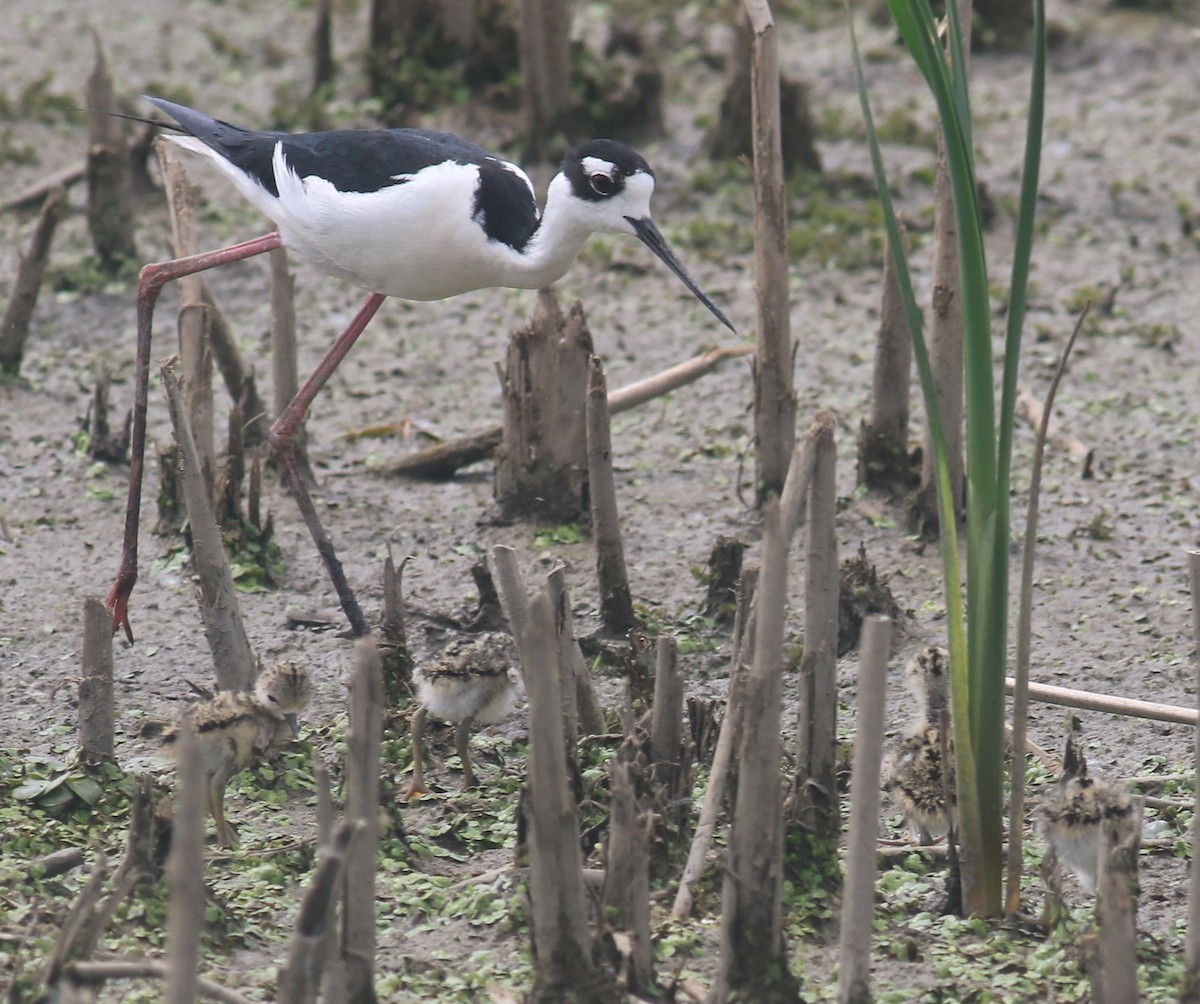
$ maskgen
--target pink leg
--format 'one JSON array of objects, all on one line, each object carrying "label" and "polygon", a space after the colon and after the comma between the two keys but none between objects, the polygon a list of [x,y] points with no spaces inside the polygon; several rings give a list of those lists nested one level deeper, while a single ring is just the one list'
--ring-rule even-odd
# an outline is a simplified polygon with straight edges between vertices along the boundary
[{"label": "pink leg", "polygon": [[273,424],[269,436],[270,445],[278,468],[295,500],[325,565],[355,636],[365,636],[369,631],[364,615],[349,585],[341,564],[319,519],[296,463],[295,434],[311,403],[383,303],[385,295],[371,293],[351,322],[322,359],[316,370]]},{"label": "pink leg", "polygon": [[131,448],[129,490],[121,561],[117,578],[105,601],[113,613],[112,628],[114,635],[121,627],[132,644],[133,638],[128,612],[128,601],[137,577],[138,529],[144,461],[152,323],[155,304],[163,286],[170,281],[227,263],[251,257],[282,246],[277,232],[222,249],[198,254],[162,263],[146,265],[140,273],[137,297],[137,319],[138,335],[135,369],[135,396]]}]

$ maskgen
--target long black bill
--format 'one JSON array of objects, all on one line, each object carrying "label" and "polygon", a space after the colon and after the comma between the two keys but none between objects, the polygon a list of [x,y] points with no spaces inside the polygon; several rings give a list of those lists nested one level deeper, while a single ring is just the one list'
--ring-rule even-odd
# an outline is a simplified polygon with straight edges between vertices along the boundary
[{"label": "long black bill", "polygon": [[633,226],[637,236],[657,257],[661,259],[700,301],[733,333],[737,334],[736,330],[727,317],[687,273],[654,223],[649,217],[638,219],[626,216],[626,220]]}]

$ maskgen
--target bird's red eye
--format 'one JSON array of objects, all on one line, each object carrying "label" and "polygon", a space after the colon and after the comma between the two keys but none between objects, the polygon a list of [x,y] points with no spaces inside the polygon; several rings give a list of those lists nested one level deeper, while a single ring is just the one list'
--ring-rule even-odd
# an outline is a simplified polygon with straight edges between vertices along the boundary
[{"label": "bird's red eye", "polygon": [[613,193],[615,186],[612,178],[605,174],[601,173],[596,173],[591,175],[589,181],[592,188],[596,193],[602,196],[608,196]]}]

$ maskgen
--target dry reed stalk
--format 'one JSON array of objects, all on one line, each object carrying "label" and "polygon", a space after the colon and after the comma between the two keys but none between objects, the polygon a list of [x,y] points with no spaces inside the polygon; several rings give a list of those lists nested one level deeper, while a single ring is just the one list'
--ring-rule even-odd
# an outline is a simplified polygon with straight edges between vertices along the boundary
[{"label": "dry reed stalk", "polygon": [[197,579],[199,606],[220,689],[236,691],[250,690],[258,668],[242,621],[231,570],[220,531],[216,523],[178,381],[169,362],[160,370],[176,440],[181,452],[183,493],[192,535],[192,566]]},{"label": "dry reed stalk", "polygon": [[316,1004],[321,987],[324,964],[327,958],[326,945],[331,929],[345,865],[353,839],[364,823],[343,821],[333,840],[323,844],[320,860],[306,888],[285,965],[280,975],[278,989],[278,1004]]},{"label": "dry reed stalk", "polygon": [[588,373],[586,423],[587,461],[593,537],[596,549],[596,563],[600,597],[600,616],[604,628],[614,635],[623,636],[636,624],[625,559],[612,463],[612,446],[607,397],[607,386],[602,360],[593,355],[589,360]]},{"label": "dry reed stalk", "polygon": [[808,516],[805,550],[805,624],[804,649],[799,668],[800,692],[797,737],[797,765],[790,816],[819,839],[835,837],[840,825],[835,773],[837,697],[836,677],[839,593],[839,567],[836,530],[836,451],[831,414],[823,412],[817,415],[808,434],[814,446],[814,459],[807,492]]},{"label": "dry reed stalk", "polygon": [[85,759],[94,762],[112,759],[114,746],[113,664],[111,616],[101,598],[89,596],[84,601],[83,643],[81,648],[82,672],[79,688],[79,745]]},{"label": "dry reed stalk", "polygon": [[206,893],[203,870],[206,789],[207,783],[200,745],[190,720],[185,717],[180,727],[176,747],[176,784],[170,848],[166,868],[168,891],[166,1004],[193,1004],[196,998],[201,936],[206,906]]},{"label": "dry reed stalk", "polygon": [[794,981],[783,942],[781,904],[783,869],[783,815],[780,790],[783,642],[788,558],[777,500],[770,500],[764,508],[764,528],[753,659],[742,696],[740,714],[754,727],[742,729],[738,753],[739,773],[735,808],[728,846],[728,862],[723,885],[719,965],[712,998],[719,1003],[736,999],[773,1000],[789,994]]},{"label": "dry reed stalk", "polygon": [[[1200,1000],[1200,825],[1193,827],[1191,847],[1192,851],[1188,885],[1187,938],[1185,948],[1185,972],[1180,993],[1180,1004],[1197,1004]],[[1188,554],[1196,664],[1197,698],[1200,702],[1200,550],[1190,550]],[[1195,765],[1197,773],[1192,777],[1200,777],[1200,709],[1198,707],[1195,728]],[[1200,785],[1196,785],[1194,819],[1200,820]]]},{"label": "dry reed stalk", "polygon": [[27,250],[21,255],[9,300],[0,322],[0,373],[18,374],[31,321],[57,225],[65,215],[65,191],[60,185],[50,189],[44,200],[30,238]]},{"label": "dry reed stalk", "polygon": [[[1063,351],[1049,388],[1037,431],[1031,469],[1021,574],[1021,586],[1016,633],[1016,653],[1012,716],[1012,748],[1017,751],[1026,749],[1032,621],[1033,576],[1039,512],[1041,478],[1050,419],[1056,394],[1076,339],[1088,314],[1090,305],[1084,308]],[[1022,857],[1022,826],[1013,827],[1012,840],[1006,863],[1006,916],[1013,917],[1019,912]],[[1024,756],[1014,756],[1012,760],[1009,820],[1024,820]]]},{"label": "dry reed stalk", "polygon": [[576,808],[566,771],[567,749],[563,733],[561,679],[559,664],[558,620],[551,595],[542,590],[529,602],[528,621],[519,647],[528,686],[529,715],[528,798],[528,835],[532,932],[536,962],[536,984],[528,1000],[548,1002],[562,1000],[567,987],[576,993],[599,978],[592,966]]},{"label": "dry reed stalk", "polygon": [[738,590],[738,604],[733,635],[733,651],[725,713],[721,722],[706,791],[671,913],[673,919],[690,915],[694,900],[694,887],[702,875],[715,834],[716,824],[723,798],[729,768],[740,733],[742,698],[748,666],[746,650],[751,648],[750,639],[754,632],[754,606],[760,569],[756,564],[744,567]]},{"label": "dry reed stalk", "polygon": [[379,840],[380,771],[379,766],[383,724],[382,664],[376,641],[369,636],[358,640],[355,652],[355,665],[350,688],[350,710],[346,773],[346,818],[360,827],[344,869],[342,920],[342,959],[348,999],[360,1004],[372,1004],[376,999],[373,982],[376,941],[376,896],[375,879]]},{"label": "dry reed stalk", "polygon": [[755,262],[758,326],[755,361],[754,413],[756,445],[756,498],[759,506],[782,490],[795,437],[796,404],[788,284],[787,235],[787,200],[784,179],[780,117],[780,78],[777,35],[768,0],[744,0],[752,34],[751,65],[753,166],[755,201]]},{"label": "dry reed stalk", "polygon": [[875,882],[877,867],[876,844],[879,825],[880,779],[883,744],[887,675],[892,626],[889,618],[871,614],[864,621],[858,680],[850,810],[839,948],[839,1004],[867,1004],[870,1000],[870,960],[875,900]]}]

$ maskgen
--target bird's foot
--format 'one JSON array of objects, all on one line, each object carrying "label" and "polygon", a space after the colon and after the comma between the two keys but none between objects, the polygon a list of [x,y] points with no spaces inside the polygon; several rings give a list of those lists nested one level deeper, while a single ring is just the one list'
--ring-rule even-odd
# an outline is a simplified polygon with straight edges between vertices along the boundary
[{"label": "bird's foot", "polygon": [[418,797],[431,794],[423,782],[414,779],[408,790],[402,797],[402,801],[406,803]]},{"label": "bird's foot", "polygon": [[107,607],[112,613],[112,633],[114,637],[122,628],[130,644],[135,643],[129,618],[128,605],[130,596],[136,579],[120,574],[114,584],[105,601]]}]

